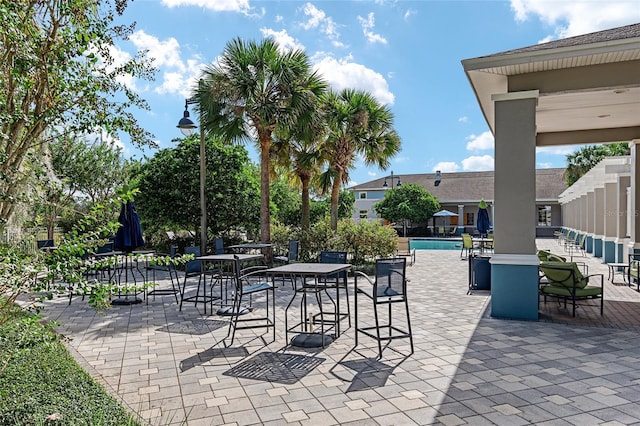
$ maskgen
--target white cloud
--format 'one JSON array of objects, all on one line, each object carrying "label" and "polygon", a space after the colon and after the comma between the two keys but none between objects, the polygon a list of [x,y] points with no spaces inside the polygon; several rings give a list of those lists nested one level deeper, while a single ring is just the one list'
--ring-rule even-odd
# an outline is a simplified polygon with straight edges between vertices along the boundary
[{"label": "white cloud", "polygon": [[178,41],[173,37],[163,40],[157,38],[142,31],[137,31],[129,37],[130,40],[138,50],[148,50],[147,57],[153,60],[153,66],[159,69],[160,83],[154,90],[157,94],[173,93],[177,93],[186,98],[192,96],[192,90],[200,76],[201,71],[204,66],[199,56],[195,56],[185,61],[181,58],[180,45]]},{"label": "white cloud", "polygon": [[340,91],[349,88],[365,90],[372,94],[380,103],[390,105],[394,104],[395,96],[389,89],[388,83],[381,74],[361,64],[351,62],[351,58],[346,58],[338,60],[322,52],[313,56],[311,59],[315,67],[328,83],[334,91]]},{"label": "white cloud", "polygon": [[553,166],[554,165],[550,162],[539,162],[538,164],[538,168],[544,169],[547,168],[552,168]]},{"label": "white cloud", "polygon": [[[516,21],[526,21],[531,16],[536,16],[543,22],[554,27],[555,38],[563,38],[602,30],[630,24],[640,21],[640,8],[637,0],[616,1],[572,0],[557,1],[541,0],[511,0],[511,8],[515,13]],[[549,37],[544,39],[548,41]]]},{"label": "white cloud", "polygon": [[536,154],[558,155],[565,156],[574,152],[577,150],[576,146],[570,146],[564,145],[566,146],[554,146],[536,147]]},{"label": "white cloud", "polygon": [[271,37],[278,43],[280,50],[284,51],[301,50],[305,50],[304,46],[291,36],[287,33],[288,32],[284,29],[280,31],[276,31],[272,29],[266,28],[261,28],[260,30],[264,37]]},{"label": "white cloud", "polygon": [[377,176],[377,173],[371,171],[367,171],[368,176],[374,177]]},{"label": "white cloud", "polygon": [[330,17],[326,16],[326,13],[322,10],[310,3],[306,3],[302,8],[304,15],[308,17],[307,21],[300,23],[301,27],[306,30],[318,29],[330,39],[336,47],[343,47],[344,45],[338,41],[340,35],[337,30],[337,26],[334,20]]},{"label": "white cloud", "polygon": [[485,155],[481,156],[473,156],[466,158],[462,160],[462,166],[464,171],[489,171],[494,169],[494,158],[489,155]]},{"label": "white cloud", "polygon": [[[208,9],[217,12],[238,12],[247,15],[256,15],[252,12],[253,8],[249,4],[249,0],[162,0],[162,4],[170,8],[184,6],[195,6]],[[261,13],[264,14],[264,9]]]},{"label": "white cloud", "polygon": [[467,116],[463,116],[458,119],[458,122],[467,123],[469,119]]},{"label": "white cloud", "polygon": [[417,14],[417,11],[412,9],[407,9],[404,15],[404,19],[407,20],[412,16]]},{"label": "white cloud", "polygon": [[378,43],[387,44],[387,40],[379,34],[374,33],[372,30],[375,26],[375,22],[374,13],[370,12],[366,18],[359,16],[357,18],[362,27],[364,35],[369,43]]},{"label": "white cloud", "polygon": [[157,69],[164,66],[177,68],[180,71],[185,71],[186,68],[180,57],[180,47],[178,42],[175,38],[171,37],[161,42],[157,37],[147,34],[144,31],[140,30],[132,34],[129,39],[136,47],[139,50],[148,50],[147,56],[153,59],[153,64]]},{"label": "white cloud", "polygon": [[479,135],[475,135],[473,134],[467,137],[468,143],[467,141],[466,149],[470,151],[476,151],[489,150],[494,148],[494,140],[493,136],[490,131],[486,131]]},{"label": "white cloud", "polygon": [[[122,65],[126,62],[132,59],[132,56],[127,52],[123,50],[116,46],[108,46],[109,54],[113,60],[113,63],[108,65],[104,64],[107,71],[111,71],[116,68]],[[130,89],[134,91],[138,91],[136,84],[136,80],[132,75],[126,74],[128,75],[121,75],[117,77],[117,81]]]},{"label": "white cloud", "polygon": [[432,172],[440,171],[443,173],[448,173],[457,172],[460,170],[460,166],[455,162],[439,162],[432,168]]},{"label": "white cloud", "polygon": [[284,17],[283,16],[278,14],[279,15],[276,15],[275,20],[278,24],[279,23],[284,21]]}]

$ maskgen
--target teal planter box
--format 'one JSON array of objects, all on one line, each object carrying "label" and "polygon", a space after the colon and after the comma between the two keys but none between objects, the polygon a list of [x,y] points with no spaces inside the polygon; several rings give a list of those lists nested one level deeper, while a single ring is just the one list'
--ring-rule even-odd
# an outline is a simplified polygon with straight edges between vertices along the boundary
[{"label": "teal planter box", "polygon": [[538,321],[538,265],[492,264],[491,273],[491,313],[492,317],[509,319],[530,320]]},{"label": "teal planter box", "polygon": [[604,248],[603,259],[605,263],[615,263],[616,261],[616,245],[614,241],[605,241],[603,242]]},{"label": "teal planter box", "polygon": [[599,239],[594,238],[593,243],[594,247],[593,253],[595,257],[603,257],[603,240],[598,238]]}]

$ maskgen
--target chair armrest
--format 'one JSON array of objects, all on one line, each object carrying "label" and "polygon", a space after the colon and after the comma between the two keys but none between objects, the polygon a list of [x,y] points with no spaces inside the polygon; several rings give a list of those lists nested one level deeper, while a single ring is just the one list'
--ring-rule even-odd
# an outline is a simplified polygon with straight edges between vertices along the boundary
[{"label": "chair armrest", "polygon": [[357,277],[359,276],[363,277],[372,285],[374,284],[374,280],[373,280],[366,274],[360,271],[354,271],[353,273],[356,284],[357,282]]},{"label": "chair armrest", "polygon": [[585,275],[584,277],[587,281],[587,283],[589,283],[593,277],[599,277],[600,279],[600,287],[603,288],[604,278],[604,274],[600,273],[598,274]]}]

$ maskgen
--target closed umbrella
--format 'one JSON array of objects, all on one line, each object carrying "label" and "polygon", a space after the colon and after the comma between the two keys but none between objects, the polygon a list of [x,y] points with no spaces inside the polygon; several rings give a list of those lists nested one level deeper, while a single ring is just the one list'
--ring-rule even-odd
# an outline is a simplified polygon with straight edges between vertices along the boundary
[{"label": "closed umbrella", "polygon": [[491,225],[490,222],[489,215],[487,209],[487,205],[485,201],[481,200],[479,204],[478,216],[477,221],[477,230],[482,236],[486,235]]},{"label": "closed umbrella", "polygon": [[[144,240],[142,234],[142,227],[134,203],[128,200],[127,203],[122,205],[119,217],[119,221],[121,225],[116,234],[114,241],[114,248],[121,250],[128,254],[144,244]],[[111,303],[115,305],[127,305],[140,303],[143,301],[136,297],[130,298],[125,283],[125,297],[113,300]],[[126,256],[124,265],[125,271],[125,282],[128,283],[129,267],[133,265],[128,265],[129,261],[133,261],[130,256]]]},{"label": "closed umbrella", "polygon": [[131,252],[145,243],[142,234],[142,227],[134,203],[128,200],[127,203],[122,205],[119,217],[120,226],[114,239],[114,248],[130,253]]}]

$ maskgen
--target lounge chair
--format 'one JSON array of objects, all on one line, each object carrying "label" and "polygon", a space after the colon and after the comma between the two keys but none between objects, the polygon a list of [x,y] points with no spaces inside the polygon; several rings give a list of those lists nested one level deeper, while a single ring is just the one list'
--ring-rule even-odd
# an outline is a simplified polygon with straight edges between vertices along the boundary
[{"label": "lounge chair", "polygon": [[[600,314],[603,315],[603,274],[583,275],[575,262],[542,262],[539,267],[542,275],[546,278],[546,282],[541,285],[540,292],[544,297],[545,304],[547,297],[554,297],[564,302],[565,309],[569,300],[572,304],[572,316],[575,316],[576,306],[578,301],[592,299],[600,299]],[[599,285],[588,285],[592,280],[596,281],[599,276]]]},{"label": "lounge chair", "polygon": [[415,262],[416,253],[416,249],[410,249],[410,239],[407,237],[399,237],[397,243],[396,256],[401,257],[406,257],[408,261],[410,266]]}]

